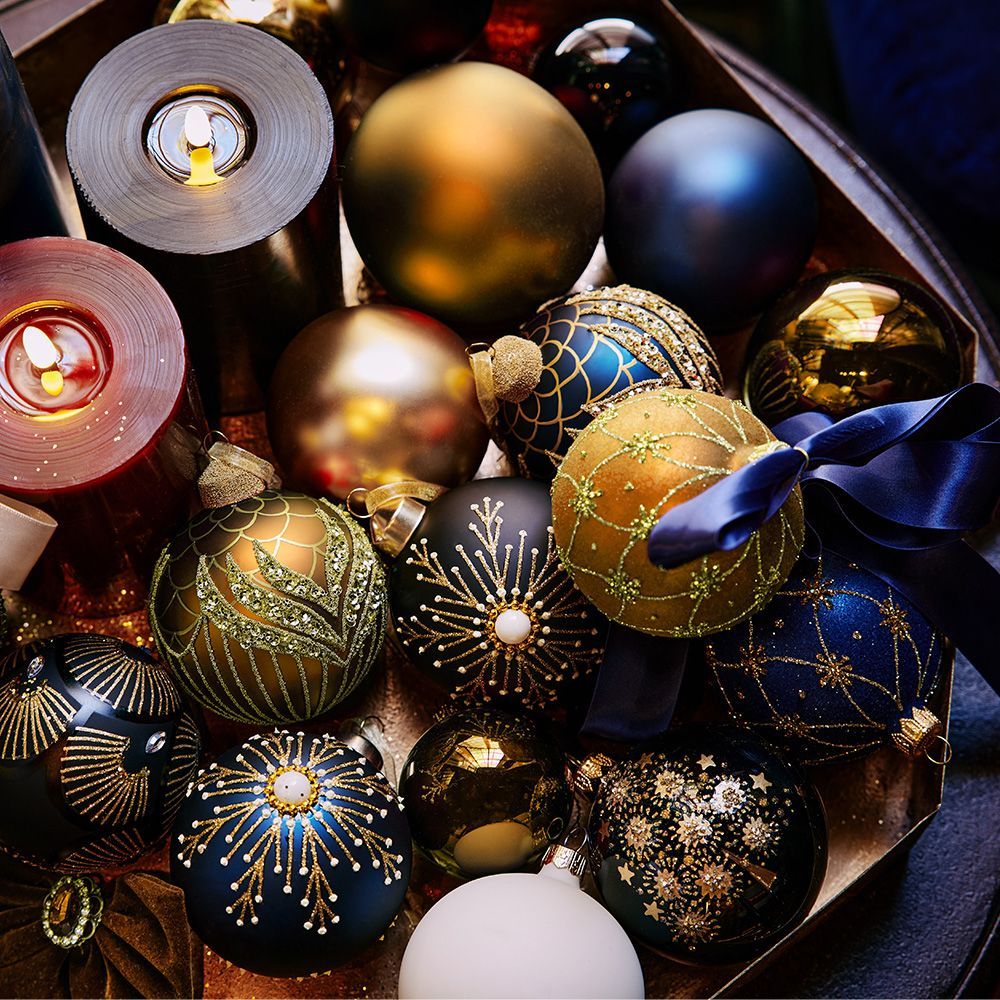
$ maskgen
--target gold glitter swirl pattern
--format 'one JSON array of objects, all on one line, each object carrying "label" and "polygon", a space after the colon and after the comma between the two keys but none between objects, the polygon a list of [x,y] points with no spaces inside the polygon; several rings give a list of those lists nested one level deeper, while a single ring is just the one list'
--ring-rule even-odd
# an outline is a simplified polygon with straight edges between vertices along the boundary
[{"label": "gold glitter swirl pattern", "polygon": [[68,730],[68,724],[78,710],[61,692],[54,689],[44,678],[39,684],[15,678],[0,689],[0,758],[7,760],[26,760],[36,757],[57,741]]},{"label": "gold glitter swirl pattern", "polygon": [[100,635],[80,635],[66,648],[65,664],[69,674],[95,696],[116,709],[129,714],[158,718],[165,718],[174,714],[181,706],[180,694],[169,673],[162,665],[151,659],[145,660],[132,657],[115,641]]},{"label": "gold glitter swirl pattern", "polygon": [[[373,830],[376,813],[384,818],[390,810],[402,810],[402,805],[382,773],[366,772],[362,758],[337,740],[301,734],[276,733],[252,736],[240,749],[231,766],[217,762],[201,772],[188,793],[212,804],[210,815],[183,823],[175,836],[176,858],[187,869],[206,851],[218,852],[217,864],[232,870],[231,897],[224,910],[240,926],[259,923],[258,907],[267,907],[267,894],[280,889],[284,894],[299,893],[303,907],[304,929],[323,935],[340,920],[329,872],[342,862],[358,872],[365,865],[380,871],[387,886],[402,878],[404,858],[390,838]],[[295,770],[310,779],[310,798],[302,805],[289,803],[274,792],[274,777]]]},{"label": "gold glitter swirl pattern", "polygon": [[663,512],[703,491],[749,461],[775,438],[744,406],[729,399],[692,390],[647,390],[607,404],[576,440],[559,469],[552,488],[554,533],[563,564],[583,593],[609,618],[653,635],[696,637],[729,628],[764,606],[790,573],[805,537],[801,492],[796,488],[779,512],[742,546],[732,551],[714,553],[667,571],[651,564],[645,548],[651,530]]},{"label": "gold glitter swirl pattern", "polygon": [[363,532],[341,507],[294,493],[264,490],[260,495],[198,516],[159,558],[150,598],[151,622],[157,645],[192,698],[226,718],[258,724],[312,718],[327,711],[354,691],[383,647],[388,602],[383,568]]},{"label": "gold glitter swirl pattern", "polygon": [[136,823],[147,815],[150,807],[150,769],[144,766],[132,773],[125,768],[125,756],[130,746],[129,737],[81,725],[68,739],[63,753],[60,774],[66,802],[82,816],[98,824],[116,826]]},{"label": "gold glitter swirl pattern", "polygon": [[576,433],[588,423],[591,409],[636,386],[656,388],[684,387],[722,394],[724,384],[716,356],[706,336],[686,314],[658,295],[626,285],[589,290],[546,304],[521,330],[539,345],[544,359],[543,375],[536,390],[520,403],[503,403],[498,426],[523,476],[550,479]]},{"label": "gold glitter swirl pattern", "polygon": [[[456,543],[453,559],[430,549],[427,537],[411,544],[405,563],[416,568],[414,579],[426,589],[428,603],[420,605],[418,613],[397,618],[397,633],[403,646],[434,669],[446,671],[452,700],[489,702],[494,696],[516,695],[526,707],[539,707],[555,703],[565,682],[591,674],[604,653],[600,630],[592,624],[595,614],[560,565],[551,527],[547,531],[545,552],[528,545],[525,529],[518,532],[516,545],[501,543],[504,502],[487,496],[470,505],[469,539],[475,548]],[[495,625],[500,614],[518,611],[531,629],[522,641],[508,644],[498,637]]]}]

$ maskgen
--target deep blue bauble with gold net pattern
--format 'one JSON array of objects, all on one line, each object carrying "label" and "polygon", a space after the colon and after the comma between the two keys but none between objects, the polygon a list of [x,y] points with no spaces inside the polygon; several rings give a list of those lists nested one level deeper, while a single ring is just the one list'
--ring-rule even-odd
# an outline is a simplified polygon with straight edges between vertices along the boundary
[{"label": "deep blue bauble with gold net pattern", "polygon": [[623,285],[574,294],[547,304],[522,329],[522,334],[540,347],[543,371],[536,387],[520,402],[501,402],[494,430],[522,476],[550,482],[575,433],[590,423],[593,407],[637,386],[694,388],[721,394],[722,380],[715,354],[701,330],[681,310],[650,292]]},{"label": "deep blue bauble with gold net pattern", "polygon": [[940,721],[925,706],[940,674],[945,640],[909,601],[878,577],[827,549],[818,560],[801,557],[787,582],[765,608],[732,631],[713,635],[706,646],[706,659],[733,716],[790,753],[801,762],[810,764],[870,751],[890,742],[908,754],[935,753],[942,729]]}]

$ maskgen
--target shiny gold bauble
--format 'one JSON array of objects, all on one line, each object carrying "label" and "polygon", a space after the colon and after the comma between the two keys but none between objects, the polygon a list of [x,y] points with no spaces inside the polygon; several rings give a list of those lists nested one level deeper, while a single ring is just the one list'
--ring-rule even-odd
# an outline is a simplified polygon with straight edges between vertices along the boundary
[{"label": "shiny gold bauble", "polygon": [[415,744],[404,766],[399,785],[415,845],[435,864],[458,877],[473,877],[520,870],[541,856],[551,839],[562,834],[573,808],[562,753],[532,721],[494,709],[481,708],[458,713],[434,724]]},{"label": "shiny gold bauble", "polygon": [[838,419],[872,406],[929,398],[947,393],[964,382],[961,352],[952,323],[942,303],[929,291],[902,278],[873,270],[827,272],[806,280],[779,299],[761,318],[748,348],[743,390],[745,402],[768,425],[799,413],[816,411]]},{"label": "shiny gold bauble", "polygon": [[648,560],[647,539],[658,518],[670,508],[697,495],[747,463],[779,446],[770,431],[741,404],[707,392],[679,389],[655,390],[649,389],[609,404],[576,439],[559,468],[552,489],[554,531],[563,564],[581,590],[608,618],[652,635],[676,638],[696,637],[727,629],[763,607],[789,576],[804,539],[802,498],[797,486],[780,511],[743,545],[731,551],[714,553],[666,571]]},{"label": "shiny gold bauble", "polygon": [[328,0],[160,0],[153,24],[176,23],[189,20],[208,19],[257,27],[286,43],[306,60],[324,83],[330,84],[342,73],[345,64],[341,53],[343,48],[336,31]]},{"label": "shiny gold bauble", "polygon": [[354,487],[370,488],[403,480],[419,480],[450,488],[472,478],[487,448],[488,436],[463,342],[447,327],[416,311],[381,305],[370,305],[337,310],[318,319],[303,330],[282,354],[271,384],[267,417],[270,442],[289,485],[344,500]]},{"label": "shiny gold bauble", "polygon": [[384,646],[388,594],[383,568],[364,532],[342,507],[289,491],[265,490],[260,494],[220,508],[206,510],[191,520],[162,553],[154,573],[149,602],[150,621],[158,650],[189,697],[223,717],[256,725],[307,720],[324,714],[350,694],[363,679]]},{"label": "shiny gold bauble", "polygon": [[393,86],[367,112],[349,146],[344,169],[344,206],[349,228],[364,262],[394,298],[454,323],[499,323],[525,317],[545,300],[566,290],[586,267],[599,237],[603,218],[604,194],[600,167],[584,133],[558,101],[530,80],[508,69],[484,63],[468,62],[432,69]]}]

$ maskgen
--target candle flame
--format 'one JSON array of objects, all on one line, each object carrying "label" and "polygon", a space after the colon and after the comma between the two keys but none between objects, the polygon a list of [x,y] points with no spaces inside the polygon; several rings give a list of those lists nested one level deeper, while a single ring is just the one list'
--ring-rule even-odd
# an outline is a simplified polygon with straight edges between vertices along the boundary
[{"label": "candle flame", "polygon": [[43,372],[41,376],[41,384],[45,392],[49,395],[55,397],[60,395],[64,386],[64,379],[62,373],[56,368]]},{"label": "candle flame", "polygon": [[194,149],[210,146],[213,138],[213,132],[210,120],[204,109],[197,104],[187,110],[185,117],[184,131],[188,144]]},{"label": "candle flame", "polygon": [[50,369],[58,363],[62,354],[52,341],[42,330],[35,326],[29,325],[24,330],[22,334],[22,342],[29,359],[35,367],[41,370]]}]

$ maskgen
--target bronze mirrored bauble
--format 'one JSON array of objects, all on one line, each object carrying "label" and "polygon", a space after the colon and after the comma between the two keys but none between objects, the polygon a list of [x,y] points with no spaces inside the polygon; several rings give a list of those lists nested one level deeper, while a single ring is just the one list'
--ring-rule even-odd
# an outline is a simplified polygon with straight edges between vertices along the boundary
[{"label": "bronze mirrored bauble", "polygon": [[963,382],[962,356],[951,319],[942,303],[926,289],[907,280],[878,271],[848,270],[823,273],[803,282],[784,295],[761,317],[748,348],[743,383],[744,399],[756,415],[770,425],[799,413],[816,411],[838,419],[872,406],[929,398],[947,393]]},{"label": "bronze mirrored bauble", "polygon": [[342,500],[356,487],[370,488],[404,480],[418,480],[450,488],[472,478],[486,450],[489,438],[463,342],[447,327],[420,312],[384,305],[368,305],[333,311],[311,323],[292,342],[281,357],[270,386],[267,416],[270,441],[288,485]]},{"label": "bronze mirrored bauble", "polygon": [[525,317],[544,301],[567,290],[586,267],[600,236],[604,205],[603,181],[597,159],[583,131],[557,100],[536,84],[512,70],[485,63],[467,62],[433,69],[395,84],[370,107],[351,141],[344,164],[343,199],[349,230],[366,265],[393,298],[456,324],[500,324]]},{"label": "bronze mirrored bauble", "polygon": [[149,608],[151,625],[158,649],[189,696],[224,718],[256,725],[312,719],[325,713],[349,695],[366,676],[384,643],[388,601],[384,570],[365,533],[341,506],[288,491],[266,490],[256,496],[196,515],[161,554],[151,586]]},{"label": "bronze mirrored bauble", "polygon": [[415,744],[403,768],[399,785],[415,845],[435,864],[451,874],[465,878],[520,870],[539,858],[551,840],[564,830],[572,808],[563,755],[534,722],[494,709],[483,708],[457,713],[434,724]]},{"label": "bronze mirrored bauble", "polygon": [[763,952],[806,915],[818,893],[826,869],[827,835],[821,800],[808,780],[758,739],[731,726],[698,726],[681,727],[635,749],[604,776],[591,814],[590,829],[596,848],[595,878],[606,906],[637,941],[677,961],[707,965],[746,961]]}]

